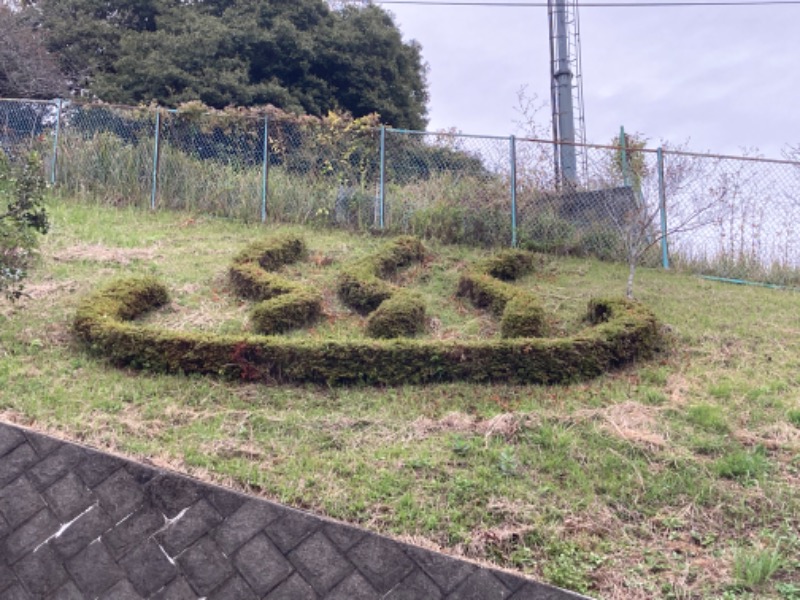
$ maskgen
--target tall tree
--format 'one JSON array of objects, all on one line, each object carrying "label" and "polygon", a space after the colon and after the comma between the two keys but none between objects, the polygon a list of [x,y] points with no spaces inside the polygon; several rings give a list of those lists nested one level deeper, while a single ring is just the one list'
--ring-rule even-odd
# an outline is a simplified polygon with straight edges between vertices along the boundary
[{"label": "tall tree", "polygon": [[50,32],[49,45],[77,87],[88,87],[101,99],[124,103],[158,102],[169,106],[196,99],[218,108],[231,104],[247,106],[270,103],[287,110],[322,115],[333,109],[343,109],[358,117],[378,111],[392,126],[424,128],[428,93],[419,44],[405,42],[390,15],[376,6],[346,6],[333,12],[323,0],[68,0],[29,0],[30,10]]},{"label": "tall tree", "polygon": [[0,97],[35,98],[52,98],[64,93],[66,89],[66,82],[55,61],[46,49],[41,31],[37,31],[23,20],[21,15],[12,11],[4,5],[0,5],[0,45]]}]

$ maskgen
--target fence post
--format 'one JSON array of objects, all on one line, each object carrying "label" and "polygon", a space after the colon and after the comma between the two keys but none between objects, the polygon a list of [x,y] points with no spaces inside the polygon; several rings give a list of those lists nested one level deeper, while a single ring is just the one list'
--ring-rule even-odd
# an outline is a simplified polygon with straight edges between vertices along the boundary
[{"label": "fence post", "polygon": [[384,219],[385,211],[385,179],[386,175],[385,164],[385,149],[386,129],[385,125],[381,125],[380,130],[380,163],[379,186],[379,207],[379,226],[381,230],[384,229],[385,223]]},{"label": "fence post", "polygon": [[621,158],[621,164],[623,180],[623,185],[626,187],[630,187],[629,175],[628,158],[626,143],[626,138],[624,130],[624,125],[620,127],[619,143]]},{"label": "fence post", "polygon": [[150,206],[151,210],[155,210],[156,205],[158,182],[158,176],[160,160],[160,110],[156,108],[155,131],[154,148],[153,167],[151,191],[151,199]]},{"label": "fence post", "polygon": [[262,168],[262,179],[261,202],[261,219],[262,223],[266,223],[267,215],[268,179],[269,173],[269,116],[265,114],[264,123],[263,161]]},{"label": "fence post", "polygon": [[516,165],[516,138],[512,134],[509,139],[510,143],[510,180],[511,202],[511,225],[512,231],[511,246],[516,248],[518,244],[517,227],[517,188]]},{"label": "fence post", "polygon": [[58,98],[57,113],[53,145],[53,154],[51,168],[51,185],[55,186],[57,173],[57,166],[58,146],[60,130],[60,126],[62,109],[62,99]]},{"label": "fence post", "polygon": [[663,152],[661,146],[657,150],[657,164],[659,192],[659,203],[661,231],[662,264],[664,269],[669,269],[668,243],[667,236],[666,194],[665,188],[664,165]]}]

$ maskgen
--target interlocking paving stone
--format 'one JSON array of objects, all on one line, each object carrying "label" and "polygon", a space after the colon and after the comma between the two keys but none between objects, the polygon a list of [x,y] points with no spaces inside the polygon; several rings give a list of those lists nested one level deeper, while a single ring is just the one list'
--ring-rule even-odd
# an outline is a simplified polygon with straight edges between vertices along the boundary
[{"label": "interlocking paving stone", "polygon": [[457,560],[445,555],[427,551],[421,548],[407,547],[406,552],[444,592],[448,593],[454,589],[479,567],[471,563]]},{"label": "interlocking paving stone", "polygon": [[25,437],[35,450],[40,457],[45,457],[56,449],[62,446],[63,442],[52,437],[44,435],[29,430],[24,432]]},{"label": "interlocking paving stone", "polygon": [[2,457],[20,444],[26,440],[24,434],[19,430],[8,427],[2,427],[0,430],[0,457]]},{"label": "interlocking paving stone", "polygon": [[31,446],[26,442],[15,447],[0,458],[0,488],[4,487],[37,463],[39,458]]},{"label": "interlocking paving stone", "polygon": [[323,529],[326,536],[341,550],[345,552],[351,548],[368,533],[355,527],[343,525],[336,523],[328,523]]},{"label": "interlocking paving stone", "polygon": [[191,586],[201,595],[206,596],[225,580],[233,574],[233,568],[228,559],[209,537],[204,537],[178,557],[178,561]]},{"label": "interlocking paving stone", "polygon": [[75,473],[71,472],[51,485],[43,494],[49,506],[62,522],[68,521],[84,511],[96,501],[94,495]]},{"label": "interlocking paving stone", "polygon": [[152,596],[152,600],[197,600],[198,596],[192,589],[184,577],[178,577],[169,584]]},{"label": "interlocking paving stone", "polygon": [[50,543],[63,558],[68,558],[76,554],[112,527],[112,521],[101,507],[95,504],[70,523],[66,529],[62,529],[57,536],[52,539]]},{"label": "interlocking paving stone", "polygon": [[247,500],[244,495],[220,488],[210,487],[207,491],[206,498],[223,517],[228,517],[237,511]]},{"label": "interlocking paving stone", "polygon": [[222,550],[229,555],[262,530],[277,517],[277,509],[272,505],[255,500],[250,500],[244,504],[218,527],[214,535],[217,542]]},{"label": "interlocking paving stone", "polygon": [[393,588],[414,569],[414,564],[403,552],[401,546],[374,535],[368,535],[353,547],[348,553],[348,557],[375,589],[382,593],[386,593]]},{"label": "interlocking paving stone", "polygon": [[93,488],[102,482],[111,475],[123,467],[124,463],[122,460],[114,456],[97,453],[93,453],[73,469],[73,471],[88,487]]},{"label": "interlocking paving stone", "polygon": [[132,584],[126,580],[121,580],[101,596],[100,596],[99,600],[143,600],[143,596],[139,595]]},{"label": "interlocking paving stone", "polygon": [[219,587],[210,595],[209,600],[258,600],[259,598],[242,578],[238,576],[234,576]]},{"label": "interlocking paving stone", "polygon": [[141,595],[148,597],[163,587],[177,575],[177,567],[154,540],[150,540],[133,550],[120,560],[120,564],[125,571],[129,580]]},{"label": "interlocking paving stone", "polygon": [[161,529],[165,524],[165,519],[162,513],[149,505],[145,505],[118,523],[104,535],[104,539],[109,549],[115,557],[119,558],[145,542],[147,538]]},{"label": "interlocking paving stone", "polygon": [[46,506],[45,502],[30,482],[27,477],[23,475],[0,490],[0,512],[5,518],[10,527],[15,528]]},{"label": "interlocking paving stone", "polygon": [[80,462],[84,455],[84,449],[70,444],[62,444],[56,451],[50,454],[40,462],[27,471],[27,476],[38,490],[43,490],[68,473],[76,464]]},{"label": "interlocking paving stone", "polygon": [[0,593],[9,587],[16,582],[16,576],[13,572],[10,567],[4,564],[0,563]]},{"label": "interlocking paving stone", "polygon": [[201,597],[211,600],[370,600],[374,598],[439,600],[452,599],[566,600],[584,597],[528,580],[512,573],[489,569],[378,536],[360,529],[157,469],[0,423],[0,600],[32,599],[55,600],[196,600]]},{"label": "interlocking paving stone", "polygon": [[476,570],[453,592],[446,597],[449,598],[457,598],[460,600],[485,600],[490,598],[498,600],[509,598],[511,595],[511,591],[497,579],[496,575],[485,570]]},{"label": "interlocking paving stone", "polygon": [[3,592],[3,600],[31,600],[33,597],[26,592],[21,585],[16,584]]},{"label": "interlocking paving stone", "polygon": [[29,553],[17,562],[14,569],[24,587],[37,597],[43,597],[59,588],[67,580],[68,576],[62,561],[48,546],[44,546],[35,552]]},{"label": "interlocking paving stone", "polygon": [[276,586],[290,575],[294,569],[279,550],[270,542],[264,534],[259,534],[240,549],[234,557],[234,564],[255,592],[262,596]]},{"label": "interlocking paving stone", "polygon": [[387,594],[384,596],[385,600],[417,600],[423,598],[427,600],[438,600],[442,598],[442,593],[433,581],[420,570],[414,570],[401,582]]},{"label": "interlocking paving stone", "polygon": [[57,590],[58,591],[52,596],[50,600],[83,600],[84,596],[72,581],[69,581]]},{"label": "interlocking paving stone", "polygon": [[288,552],[307,536],[320,526],[321,522],[313,516],[290,509],[280,509],[277,517],[267,532],[269,536],[282,552]]},{"label": "interlocking paving stone", "polygon": [[102,506],[114,521],[118,522],[139,508],[144,501],[145,495],[135,480],[126,469],[122,468],[104,480],[101,484],[94,488],[94,492],[99,498]]},{"label": "interlocking paving stone", "polygon": [[170,556],[175,556],[208,532],[223,520],[222,516],[207,502],[201,499],[190,507],[178,518],[165,527],[163,531],[158,534],[158,538],[162,546]]},{"label": "interlocking paving stone", "polygon": [[524,583],[521,588],[513,594],[509,600],[561,600],[563,597],[563,591],[533,582]]},{"label": "interlocking paving stone", "polygon": [[324,595],[343,579],[353,568],[349,561],[343,555],[320,531],[305,540],[287,556],[303,577],[315,590],[319,595]]},{"label": "interlocking paving stone", "polygon": [[80,590],[87,596],[95,597],[107,590],[124,576],[124,572],[116,563],[101,541],[95,540],[81,552],[66,562],[67,569]]},{"label": "interlocking paving stone", "polygon": [[4,557],[8,565],[12,565],[20,558],[46,540],[58,531],[60,524],[48,509],[43,509],[7,537],[0,548],[0,555]]},{"label": "interlocking paving stone", "polygon": [[353,572],[335,587],[330,593],[325,596],[326,600],[378,600],[384,596],[374,589],[365,578],[356,572]]},{"label": "interlocking paving stone", "polygon": [[267,595],[264,600],[316,600],[318,597],[312,587],[298,574],[296,573]]},{"label": "interlocking paving stone", "polygon": [[202,495],[202,491],[193,480],[171,474],[163,473],[152,479],[146,486],[148,495],[153,505],[164,513],[168,518],[172,518],[179,514],[182,510],[190,506]]}]

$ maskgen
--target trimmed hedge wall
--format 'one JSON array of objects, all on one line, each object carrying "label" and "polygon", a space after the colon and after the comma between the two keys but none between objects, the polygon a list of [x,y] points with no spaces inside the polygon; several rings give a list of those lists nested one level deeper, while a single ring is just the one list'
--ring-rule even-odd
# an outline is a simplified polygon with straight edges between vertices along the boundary
[{"label": "trimmed hedge wall", "polygon": [[518,288],[506,282],[514,280],[533,269],[535,256],[531,253],[519,250],[506,250],[495,255],[480,264],[474,270],[464,273],[460,279],[457,295],[468,298],[476,307],[486,309],[496,316],[501,318],[501,338],[519,338],[542,337],[545,326],[545,311],[538,297],[527,291]]},{"label": "trimmed hedge wall", "polygon": [[425,250],[420,240],[411,236],[401,236],[384,245],[373,254],[358,261],[344,269],[338,280],[337,290],[340,298],[344,304],[362,314],[369,314],[366,331],[370,337],[383,338],[406,337],[415,335],[423,330],[426,316],[424,303],[419,296],[399,289],[384,280],[399,269],[424,258]]},{"label": "trimmed hedge wall", "polygon": [[305,258],[307,253],[305,244],[302,239],[294,236],[283,235],[264,239],[249,245],[233,259],[229,272],[229,277],[236,292],[243,297],[259,301],[251,311],[250,317],[253,328],[257,333],[266,334],[280,333],[307,325],[315,320],[321,312],[322,296],[309,287],[296,283],[269,271]]},{"label": "trimmed hedge wall", "polygon": [[75,334],[95,352],[117,365],[138,367],[165,373],[199,373],[252,381],[387,384],[425,383],[458,380],[545,384],[564,383],[597,376],[609,370],[652,354],[660,345],[659,327],[653,314],[641,304],[623,300],[592,300],[587,316],[592,326],[570,337],[558,339],[521,338],[471,342],[414,340],[410,339],[320,342],[269,336],[229,336],[171,332],[129,322],[150,310],[156,309],[169,301],[166,287],[152,278],[131,278],[114,281],[81,301],[73,326]]}]

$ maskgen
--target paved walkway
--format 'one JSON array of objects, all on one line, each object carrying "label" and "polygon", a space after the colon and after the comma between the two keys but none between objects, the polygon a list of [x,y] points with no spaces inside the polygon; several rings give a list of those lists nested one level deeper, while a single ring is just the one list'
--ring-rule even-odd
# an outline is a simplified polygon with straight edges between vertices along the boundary
[{"label": "paved walkway", "polygon": [[563,600],[583,597],[513,575],[398,542],[356,528],[202,482],[46,436],[13,425],[0,423],[0,597],[4,600],[31,599],[89,599],[218,600],[388,599]]}]

